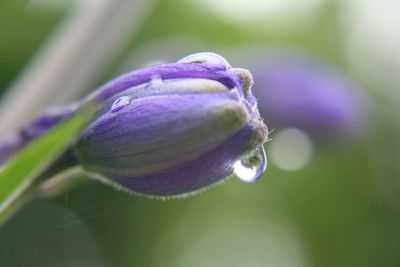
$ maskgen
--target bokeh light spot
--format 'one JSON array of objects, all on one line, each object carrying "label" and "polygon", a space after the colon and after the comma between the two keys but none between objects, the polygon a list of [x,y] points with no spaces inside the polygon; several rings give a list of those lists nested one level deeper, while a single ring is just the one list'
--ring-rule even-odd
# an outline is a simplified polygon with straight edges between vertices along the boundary
[{"label": "bokeh light spot", "polygon": [[270,151],[271,158],[275,165],[284,170],[291,171],[299,170],[303,168],[308,164],[312,157],[313,151],[313,144],[310,138],[304,132],[294,128],[288,128],[278,131],[272,139],[271,152]]}]

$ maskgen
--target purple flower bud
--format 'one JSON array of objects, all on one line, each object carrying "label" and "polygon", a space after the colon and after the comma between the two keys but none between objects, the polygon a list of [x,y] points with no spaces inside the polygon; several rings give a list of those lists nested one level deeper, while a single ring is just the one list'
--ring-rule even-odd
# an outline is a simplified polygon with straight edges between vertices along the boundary
[{"label": "purple flower bud", "polygon": [[199,53],[187,57],[175,63],[156,66],[129,73],[110,82],[89,96],[87,100],[102,101],[104,107],[98,115],[83,133],[75,146],[75,151],[79,162],[88,171],[105,181],[127,190],[149,195],[164,196],[188,193],[204,188],[229,176],[233,173],[235,163],[244,159],[244,166],[252,165],[247,155],[251,153],[259,157],[254,179],[260,176],[265,167],[262,146],[267,137],[268,131],[258,114],[256,102],[251,92],[252,78],[248,70],[231,68],[225,59],[213,53]]},{"label": "purple flower bud", "polygon": [[364,122],[365,112],[364,99],[353,83],[336,70],[309,57],[290,53],[284,55],[269,57],[253,63],[253,73],[257,81],[255,89],[259,102],[260,111],[268,121],[270,127],[279,128],[292,127],[302,129],[312,136],[321,139],[340,137],[344,134],[351,134],[356,133],[361,129]]},{"label": "purple flower bud", "polygon": [[232,68],[226,60],[218,55],[210,53],[199,53],[184,58],[176,63],[160,65],[139,70],[119,77],[101,87],[79,103],[55,110],[47,111],[21,130],[13,134],[0,148],[0,163],[4,163],[10,157],[27,144],[76,112],[80,106],[90,102],[98,103],[101,110],[84,131],[72,149],[75,153],[78,164],[95,177],[123,189],[143,194],[159,196],[177,195],[194,192],[222,180],[234,173],[244,181],[253,181],[260,177],[266,166],[266,159],[262,144],[267,140],[268,129],[259,116],[256,101],[251,92],[253,81],[251,74],[245,69]]}]

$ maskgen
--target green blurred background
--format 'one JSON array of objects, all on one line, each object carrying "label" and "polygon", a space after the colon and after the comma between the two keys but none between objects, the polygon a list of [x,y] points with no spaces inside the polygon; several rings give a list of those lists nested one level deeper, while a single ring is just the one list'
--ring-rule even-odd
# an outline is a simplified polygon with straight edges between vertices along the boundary
[{"label": "green blurred background", "polygon": [[[123,36],[123,41],[104,64],[101,74],[93,77],[82,95],[118,74],[159,61],[174,61],[193,52],[210,51],[222,54],[235,66],[239,66],[247,51],[252,52],[256,49],[287,48],[301,50],[324,60],[341,69],[363,90],[369,100],[368,125],[361,136],[339,144],[312,145],[312,155],[301,167],[290,171],[275,163],[272,156],[267,171],[259,181],[249,184],[232,179],[197,196],[179,200],[160,201],[124,194],[99,183],[92,182],[50,201],[38,200],[28,205],[15,217],[0,229],[0,266],[215,266],[255,266],[282,267],[313,266],[317,267],[352,266],[400,266],[400,143],[398,139],[400,128],[399,109],[400,93],[400,38],[398,32],[400,20],[395,13],[400,7],[395,1],[329,0],[298,1],[292,0],[250,1],[206,0],[155,0],[141,15],[140,26]],[[0,88],[3,97],[29,63],[81,3],[80,1],[52,0],[1,0],[0,5]],[[274,143],[274,132],[265,146],[268,154]]]}]

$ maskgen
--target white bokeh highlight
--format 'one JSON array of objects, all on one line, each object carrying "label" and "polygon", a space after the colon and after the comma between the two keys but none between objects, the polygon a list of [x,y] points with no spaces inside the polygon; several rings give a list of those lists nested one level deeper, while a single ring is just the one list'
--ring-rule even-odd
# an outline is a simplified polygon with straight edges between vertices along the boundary
[{"label": "white bokeh highlight", "polygon": [[[212,267],[216,266],[243,267],[301,267],[310,266],[307,252],[301,239],[296,227],[284,218],[273,218],[263,219],[251,217],[237,217],[214,223],[199,235],[193,235],[190,228],[181,225],[179,229],[174,229],[170,234],[163,237],[156,246],[153,254],[156,264],[161,261],[164,266],[185,266],[198,267],[208,266]],[[172,240],[174,246],[178,242],[179,253],[170,255],[169,246]]]},{"label": "white bokeh highlight", "polygon": [[294,171],[299,170],[305,167],[310,161],[312,157],[314,148],[311,140],[307,134],[297,129],[293,128],[288,128],[277,131],[272,140],[269,154],[272,162],[279,168],[283,170],[290,171]]},{"label": "white bokeh highlight", "polygon": [[[206,8],[213,12],[221,18],[231,22],[242,23],[252,23],[262,21],[273,21],[281,26],[284,24],[291,27],[295,26],[299,26],[302,22],[306,22],[315,17],[317,11],[327,0],[309,0],[305,1],[301,0],[249,0],[245,1],[239,0],[187,0],[193,3]],[[289,17],[291,22],[295,19],[296,23],[287,23]]]},{"label": "white bokeh highlight", "polygon": [[384,0],[380,1],[372,0],[345,0],[341,2],[341,19],[340,17],[342,37],[348,62],[352,71],[371,89],[382,96],[391,101],[400,102],[399,78],[400,66],[400,18],[399,14],[400,8],[400,1],[396,0]]}]

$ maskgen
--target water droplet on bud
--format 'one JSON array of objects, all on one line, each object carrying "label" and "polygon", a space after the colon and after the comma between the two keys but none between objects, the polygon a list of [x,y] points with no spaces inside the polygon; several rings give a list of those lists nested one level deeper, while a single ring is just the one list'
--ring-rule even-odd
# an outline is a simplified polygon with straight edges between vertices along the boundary
[{"label": "water droplet on bud", "polygon": [[244,182],[253,182],[259,179],[263,173],[266,169],[267,165],[267,160],[265,152],[263,146],[261,145],[246,155],[240,160],[234,164],[234,175],[239,179]]},{"label": "water droplet on bud", "polygon": [[164,82],[163,81],[161,77],[162,76],[157,75],[153,75],[155,76],[152,76],[151,82],[151,86],[155,88],[158,87],[162,86]]},{"label": "water droplet on bud", "polygon": [[218,66],[223,69],[230,69],[231,67],[227,60],[221,56],[217,54],[208,52],[199,52],[201,53],[196,53],[183,58],[177,62],[180,63],[185,63],[206,64],[210,64]]},{"label": "water droplet on bud", "polygon": [[115,112],[120,110],[124,107],[130,104],[131,98],[130,96],[124,96],[120,97],[116,100],[114,102],[111,108],[111,112]]}]

